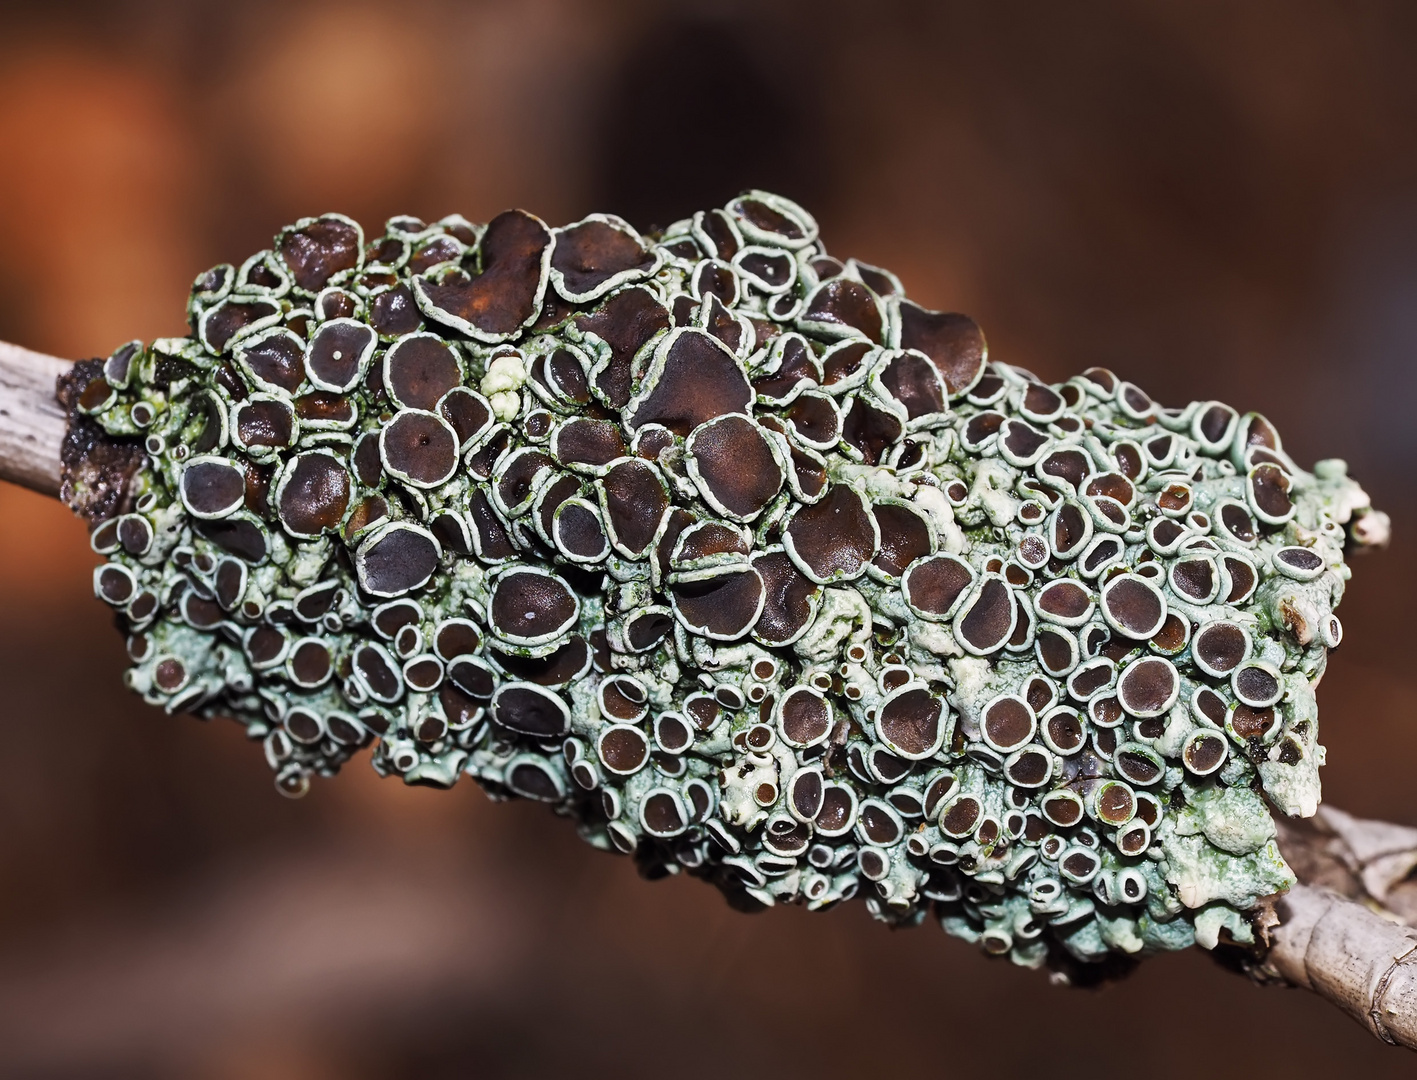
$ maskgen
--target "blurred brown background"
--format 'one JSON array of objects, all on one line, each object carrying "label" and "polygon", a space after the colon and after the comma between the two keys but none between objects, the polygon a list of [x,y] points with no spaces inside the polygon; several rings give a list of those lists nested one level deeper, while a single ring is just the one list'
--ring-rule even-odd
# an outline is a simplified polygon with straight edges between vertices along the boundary
[{"label": "blurred brown background", "polygon": [[[1417,590],[1417,7],[1409,3],[717,3],[409,0],[395,4],[133,0],[98,3],[0,3],[0,338],[71,357],[108,353],[121,340],[182,332],[185,289],[198,270],[263,248],[281,223],[336,208],[375,226],[395,212],[482,219],[516,204],[559,224],[599,208],[658,225],[757,185],[782,190],[815,210],[830,249],[894,268],[923,303],[972,312],[989,332],[993,355],[1057,380],[1091,363],[1109,364],[1168,403],[1215,396],[1269,414],[1300,461],[1341,454],[1395,521],[1394,550],[1362,560],[1341,613],[1348,632],[1322,690],[1327,799],[1353,812],[1417,824],[1417,676],[1408,641]],[[738,915],[697,881],[640,882],[628,861],[594,852],[539,806],[491,805],[470,781],[445,794],[378,781],[362,762],[294,804],[277,796],[260,753],[232,725],[166,718],[121,691],[122,644],[90,591],[85,531],[56,504],[4,486],[0,511],[0,1075],[26,1077],[310,1078],[600,1076],[1079,1076],[1411,1076],[1414,1064],[1308,994],[1255,988],[1196,953],[1151,959],[1127,982],[1095,992],[1058,990],[927,927],[892,934],[857,910]]]}]

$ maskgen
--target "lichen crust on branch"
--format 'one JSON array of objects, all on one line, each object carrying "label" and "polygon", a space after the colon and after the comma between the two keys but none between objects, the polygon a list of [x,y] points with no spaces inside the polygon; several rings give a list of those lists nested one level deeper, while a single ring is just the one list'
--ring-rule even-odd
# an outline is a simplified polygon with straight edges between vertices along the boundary
[{"label": "lichen crust on branch", "polygon": [[889,271],[827,255],[810,214],[774,194],[751,192],[648,237],[608,214],[556,229],[519,210],[490,221],[392,219],[375,239],[338,214],[296,222],[238,268],[219,265],[193,284],[189,336],[123,346],[73,395],[76,412],[143,456],[115,512],[95,524],[95,592],[119,612],[131,660],[128,685],[167,712],[232,716],[262,745],[282,791],[296,795],[367,747],[379,773],[444,787],[469,774],[494,795],[547,801],[597,847],[633,855],[648,875],[685,872],[709,879],[743,907],[795,902],[819,910],[860,895],[877,918],[908,925],[933,913],[946,930],[1023,965],[1090,970],[1089,963],[1188,946],[1254,942],[1256,911],[1294,880],[1276,845],[1273,813],[1314,814],[1322,762],[1314,690],[1342,630],[1334,611],[1349,575],[1344,548],[1385,535],[1384,520],[1338,460],[1300,469],[1266,418],[1210,400],[1165,409],[1137,386],[1097,367],[1056,386],[995,359],[972,319],[917,306]]}]

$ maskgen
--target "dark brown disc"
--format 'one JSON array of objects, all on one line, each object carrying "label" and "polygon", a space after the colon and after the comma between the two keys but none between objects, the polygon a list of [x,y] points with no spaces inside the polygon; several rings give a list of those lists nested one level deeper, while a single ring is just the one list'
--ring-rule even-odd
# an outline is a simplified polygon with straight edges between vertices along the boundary
[{"label": "dark brown disc", "polygon": [[303,348],[298,338],[287,331],[281,330],[268,333],[251,342],[243,343],[236,352],[258,381],[288,393],[294,393],[304,381]]},{"label": "dark brown disc", "polygon": [[1103,586],[1101,606],[1109,624],[1118,631],[1135,640],[1148,640],[1160,630],[1166,615],[1166,602],[1158,588],[1140,576],[1128,574],[1114,578]]},{"label": "dark brown disc", "polygon": [[1065,631],[1049,627],[1043,627],[1038,630],[1035,640],[1035,649],[1045,671],[1052,675],[1061,676],[1071,671],[1076,664],[1079,657],[1079,650],[1075,639]]},{"label": "dark brown disc", "polygon": [[1000,445],[1017,458],[1027,462],[1033,460],[1049,441],[1049,437],[1027,422],[1019,419],[1008,419],[1001,425],[999,435]]},{"label": "dark brown disc", "polygon": [[569,728],[570,714],[567,705],[557,694],[537,686],[521,683],[503,683],[492,697],[491,710],[494,720],[503,727],[519,734],[546,739],[563,737]]},{"label": "dark brown disc", "polygon": [[783,736],[792,746],[803,747],[812,746],[824,739],[830,730],[832,713],[829,705],[820,695],[804,687],[795,687],[787,692],[781,704],[779,726]]},{"label": "dark brown disc", "polygon": [[241,403],[236,409],[234,416],[237,439],[241,445],[252,449],[269,448],[284,448],[293,444],[295,429],[295,414],[291,404],[272,398],[254,398]]},{"label": "dark brown disc", "polygon": [[187,681],[187,671],[181,661],[173,657],[168,657],[158,661],[154,666],[153,675],[153,680],[158,689],[170,693],[174,692],[182,687]]},{"label": "dark brown disc", "polygon": [[342,318],[324,324],[315,332],[305,358],[306,368],[313,382],[327,389],[342,392],[352,389],[358,383],[365,362],[372,353],[376,339],[374,331],[368,326],[352,319]]},{"label": "dark brown disc", "polygon": [[677,754],[688,748],[693,739],[693,733],[687,723],[677,715],[666,713],[657,717],[654,724],[656,740],[664,751]]},{"label": "dark brown disc", "polygon": [[213,518],[232,513],[244,503],[246,488],[245,472],[237,465],[224,459],[195,459],[188,463],[181,474],[180,489],[182,501],[193,514],[202,517]]},{"label": "dark brown disc", "polygon": [[796,639],[809,625],[815,610],[815,599],[822,588],[800,572],[785,552],[778,551],[754,556],[752,564],[762,577],[765,590],[765,600],[762,612],[753,629],[755,636],[771,645],[785,645]]},{"label": "dark brown disc", "polygon": [[1066,501],[1055,512],[1051,529],[1051,538],[1053,550],[1060,559],[1070,559],[1079,554],[1092,535],[1092,524],[1085,511],[1077,504],[1071,501]]},{"label": "dark brown disc", "polygon": [[649,423],[659,423],[683,437],[706,421],[731,413],[746,413],[752,400],[752,390],[740,363],[723,344],[705,332],[694,329],[676,331],[649,374],[650,391],[626,419],[634,429]]},{"label": "dark brown disc", "polygon": [[401,595],[425,584],[438,567],[439,551],[435,539],[423,529],[406,523],[398,522],[380,528],[362,543],[356,554],[355,563],[361,586],[371,595],[389,597]]},{"label": "dark brown disc", "polygon": [[1168,613],[1162,627],[1150,640],[1151,646],[1158,651],[1170,655],[1178,653],[1186,646],[1189,628],[1185,620],[1172,611]]},{"label": "dark brown disc", "polygon": [[562,781],[555,777],[545,763],[536,758],[523,758],[516,761],[506,770],[506,785],[519,796],[543,802],[556,802],[563,797]]},{"label": "dark brown disc", "polygon": [[1075,624],[1086,619],[1092,609],[1093,598],[1089,590],[1073,580],[1061,579],[1046,584],[1038,593],[1035,600],[1035,608],[1042,617],[1053,619],[1065,625]]},{"label": "dark brown disc", "polygon": [[828,396],[814,392],[807,392],[799,395],[787,407],[783,413],[801,440],[818,449],[831,449],[841,436],[842,422],[835,406]]},{"label": "dark brown disc", "polygon": [[631,648],[637,652],[643,652],[655,647],[673,627],[672,614],[664,609],[650,609],[631,617],[626,623],[626,639]]},{"label": "dark brown disc", "polygon": [[968,564],[953,555],[942,554],[914,561],[907,569],[902,581],[902,588],[906,598],[913,607],[922,612],[942,619],[950,616],[956,603],[974,581],[974,574]]},{"label": "dark brown disc", "polygon": [[1009,781],[1019,787],[1030,788],[1040,787],[1047,782],[1052,773],[1052,761],[1043,750],[1035,748],[1028,748],[1018,752],[1006,763],[1004,771]]},{"label": "dark brown disc", "polygon": [[841,439],[843,443],[856,449],[867,464],[880,464],[887,452],[903,436],[904,426],[899,416],[871,404],[864,395],[853,395],[843,417]]},{"label": "dark brown disc", "polygon": [[958,838],[973,833],[979,821],[982,811],[981,803],[973,795],[961,795],[950,801],[942,811],[940,819],[940,829],[947,835]]},{"label": "dark brown disc", "polygon": [[307,639],[295,645],[287,664],[292,681],[303,687],[313,687],[322,683],[330,676],[332,665],[329,650],[323,642],[315,639]]},{"label": "dark brown disc", "polygon": [[557,548],[573,559],[591,561],[602,559],[609,553],[610,545],[599,515],[592,506],[581,500],[575,500],[564,504],[555,515],[552,532]]},{"label": "dark brown disc", "polygon": [[1128,786],[1120,782],[1104,782],[1097,791],[1094,798],[1097,817],[1103,823],[1109,825],[1122,825],[1134,816],[1136,805],[1135,795]]},{"label": "dark brown disc", "polygon": [[591,650],[585,639],[578,634],[570,638],[565,645],[545,656],[532,658],[495,650],[491,654],[497,664],[513,679],[559,689],[582,677],[591,669]]},{"label": "dark brown disc", "polygon": [[686,445],[694,478],[708,501],[720,511],[738,520],[752,520],[775,498],[785,480],[785,474],[762,430],[747,416],[729,415],[704,423],[691,433]]},{"label": "dark brown disc", "polygon": [[1242,702],[1236,705],[1229,719],[1229,727],[1241,740],[1256,739],[1264,739],[1278,722],[1278,716],[1272,707],[1256,707]]},{"label": "dark brown disc", "polygon": [[268,301],[227,299],[223,301],[204,315],[201,322],[201,336],[213,352],[220,354],[240,332],[257,324],[269,325],[280,310],[276,305]]},{"label": "dark brown disc", "polygon": [[649,463],[635,459],[627,459],[611,467],[596,484],[602,493],[602,505],[611,537],[617,546],[631,557],[639,557],[651,543],[669,505],[669,497],[657,472]]},{"label": "dark brown disc", "polygon": [[1287,473],[1275,464],[1260,464],[1252,470],[1249,478],[1251,501],[1259,513],[1270,521],[1283,521],[1293,516],[1295,508],[1289,494],[1292,482]]},{"label": "dark brown disc", "polygon": [[297,455],[287,467],[277,490],[277,509],[281,522],[292,533],[299,536],[313,536],[338,527],[348,506],[351,490],[351,477],[343,465],[333,455],[317,452]]},{"label": "dark brown disc", "polygon": [[946,411],[947,392],[937,367],[921,352],[903,351],[894,356],[881,373],[881,383],[893,397],[903,405],[910,420]]},{"label": "dark brown disc", "polygon": [[382,648],[367,643],[357,649],[353,658],[353,666],[372,696],[381,701],[392,702],[402,694],[403,686],[401,674],[388,655]]},{"label": "dark brown disc", "polygon": [[540,311],[547,280],[547,253],[554,240],[548,228],[537,218],[521,210],[509,210],[489,222],[479,244],[480,275],[471,278],[459,273],[438,283],[431,279],[415,278],[415,285],[424,313],[483,340],[503,340],[533,322]]},{"label": "dark brown disc", "polygon": [[501,508],[510,516],[517,516],[530,504],[544,474],[555,467],[555,459],[539,448],[528,446],[512,452],[498,465],[498,474],[495,481],[495,489]]},{"label": "dark brown disc", "polygon": [[873,505],[872,509],[880,534],[880,550],[871,563],[877,570],[890,577],[899,577],[914,563],[931,555],[931,531],[925,518],[918,512],[903,504],[881,502]]},{"label": "dark brown disc", "polygon": [[992,702],[985,708],[981,722],[981,729],[985,738],[995,749],[1005,752],[1018,748],[1032,739],[1036,729],[1035,719],[1031,710],[1023,699],[1011,695],[1001,697]]},{"label": "dark brown disc", "polygon": [[267,556],[268,542],[266,534],[261,527],[251,521],[239,518],[229,518],[219,521],[200,521],[194,527],[196,532],[224,550],[252,564],[260,562]]},{"label": "dark brown disc", "polygon": [[824,461],[818,456],[796,446],[790,446],[790,453],[792,469],[792,478],[795,483],[795,490],[806,500],[816,499],[825,489],[828,482],[828,476]]},{"label": "dark brown disc", "polygon": [[1262,664],[1251,662],[1235,669],[1231,676],[1232,688],[1237,698],[1246,704],[1258,708],[1264,707],[1274,704],[1282,696],[1283,688],[1279,678],[1273,670]]},{"label": "dark brown disc", "polygon": [[1223,764],[1228,752],[1226,740],[1214,732],[1198,731],[1189,737],[1182,751],[1182,759],[1187,769],[1199,775],[1206,775],[1216,770]]},{"label": "dark brown disc", "polygon": [[611,421],[586,418],[576,418],[565,423],[556,431],[551,444],[552,451],[563,464],[580,464],[594,466],[605,465],[627,453],[627,447],[619,427]]},{"label": "dark brown disc", "polygon": [[437,411],[452,427],[458,438],[460,449],[466,447],[491,426],[493,419],[487,403],[480,395],[465,387],[455,387],[443,396],[438,403]]},{"label": "dark brown disc", "polygon": [[1164,766],[1150,753],[1134,745],[1120,750],[1114,755],[1114,764],[1118,772],[1128,781],[1139,786],[1148,786],[1160,779],[1164,772]]},{"label": "dark brown disc", "polygon": [[653,269],[656,262],[655,254],[646,247],[640,237],[626,226],[601,219],[590,218],[557,231],[552,260],[557,290],[569,301],[582,302],[592,299],[616,283],[639,277]]},{"label": "dark brown disc", "polygon": [[777,242],[789,247],[797,247],[811,239],[798,222],[764,201],[749,195],[742,195],[729,204],[729,211],[738,217],[750,234],[755,233],[765,242]]},{"label": "dark brown disc", "polygon": [[884,804],[874,800],[867,800],[862,806],[860,813],[861,829],[869,842],[881,846],[888,846],[898,842],[902,833],[902,827],[895,815]]},{"label": "dark brown disc", "polygon": [[1052,823],[1065,827],[1076,824],[1082,817],[1083,809],[1077,797],[1070,792],[1052,792],[1042,800],[1041,807],[1044,816]]},{"label": "dark brown disc", "polygon": [[850,788],[839,784],[831,784],[826,786],[823,794],[822,807],[814,821],[817,830],[825,835],[833,836],[842,834],[853,826],[855,818],[855,800]]},{"label": "dark brown disc", "polygon": [[497,688],[498,680],[486,663],[476,657],[464,656],[455,659],[447,665],[447,677],[464,692],[474,699],[484,701],[490,699]]},{"label": "dark brown disc", "polygon": [[[634,359],[638,352],[659,333],[670,326],[669,313],[648,289],[632,287],[617,292],[593,312],[577,317],[575,326],[583,334],[593,334],[608,345],[611,354],[609,364],[594,377],[594,386],[615,408],[622,408],[630,401]],[[563,368],[557,366],[557,354],[552,354],[552,369],[559,375]],[[564,385],[570,387],[575,379],[567,366],[564,373],[573,381]],[[687,434],[692,424],[680,434]]]},{"label": "dark brown disc", "polygon": [[376,331],[385,338],[394,337],[412,332],[418,329],[423,319],[409,285],[401,283],[374,296],[369,304],[369,321]]},{"label": "dark brown disc", "polygon": [[762,249],[742,251],[733,262],[757,287],[767,291],[778,292],[790,286],[795,275],[796,267],[791,255],[785,252]]},{"label": "dark brown disc", "polygon": [[286,648],[287,640],[283,632],[274,627],[261,626],[254,629],[246,640],[245,646],[247,655],[253,665],[264,667],[276,662],[282,657]]},{"label": "dark brown disc", "polygon": [[1117,687],[1117,696],[1122,706],[1130,715],[1142,718],[1161,715],[1175,702],[1179,689],[1179,677],[1175,668],[1168,660],[1150,657],[1136,660],[1122,670]]},{"label": "dark brown disc", "polygon": [[1255,523],[1249,512],[1236,503],[1227,503],[1220,508],[1218,516],[1223,529],[1241,543],[1251,544],[1256,540],[1257,534]]},{"label": "dark brown disc", "polygon": [[933,753],[938,747],[943,734],[944,706],[942,699],[919,686],[895,692],[882,705],[876,723],[877,733],[883,742],[899,755],[911,759],[917,759]]},{"label": "dark brown disc", "polygon": [[1216,565],[1211,559],[1201,556],[1192,558],[1177,560],[1172,566],[1170,574],[1170,583],[1173,590],[1184,599],[1194,603],[1202,604],[1207,603],[1213,598],[1218,587],[1218,574]]},{"label": "dark brown disc", "polygon": [[357,267],[361,260],[361,234],[357,226],[345,219],[326,215],[282,236],[278,247],[279,253],[291,272],[296,286],[310,292],[317,292],[337,273]]},{"label": "dark brown disc", "polygon": [[549,380],[555,390],[569,403],[577,405],[587,404],[590,400],[589,384],[580,362],[568,349],[560,348],[551,354],[546,361],[546,369]]},{"label": "dark brown disc", "polygon": [[984,580],[955,621],[955,633],[969,650],[979,655],[993,653],[1008,641],[1015,627],[1017,616],[1014,599],[1010,590],[1003,580],[995,577],[989,577]]},{"label": "dark brown disc", "polygon": [[788,399],[799,387],[812,386],[818,382],[819,374],[814,356],[800,335],[786,335],[781,346],[775,346],[775,350],[780,349],[777,369],[752,383],[760,401],[778,402]]},{"label": "dark brown disc", "polygon": [[835,278],[820,285],[809,298],[799,318],[803,322],[838,335],[859,335],[874,343],[882,343],[884,327],[879,301],[865,285],[847,278]]},{"label": "dark brown disc", "polygon": [[459,440],[451,426],[437,414],[415,409],[403,409],[381,431],[381,452],[384,465],[391,475],[419,487],[434,487],[450,479],[457,469]]},{"label": "dark brown disc", "polygon": [[803,769],[794,775],[788,786],[788,796],[789,804],[795,816],[809,821],[815,818],[821,810],[823,803],[824,786],[821,772],[816,769]]},{"label": "dark brown disc", "polygon": [[678,616],[689,629],[719,640],[731,640],[741,636],[753,627],[763,609],[765,593],[762,579],[754,569],[745,568],[673,585],[670,590]]},{"label": "dark brown disc", "polygon": [[496,563],[513,557],[516,552],[502,519],[497,515],[484,491],[476,489],[468,497],[468,517],[474,531],[474,544],[477,555],[483,562]]},{"label": "dark brown disc", "polygon": [[919,351],[928,357],[938,370],[951,397],[958,397],[973,388],[983,374],[987,351],[984,335],[973,320],[963,315],[930,311],[907,300],[899,301],[900,347]]},{"label": "dark brown disc", "polygon": [[1075,709],[1061,708],[1054,711],[1047,716],[1043,725],[1046,741],[1060,753],[1069,754],[1081,747],[1086,739],[1086,731],[1082,720]]},{"label": "dark brown disc", "polygon": [[1226,555],[1222,557],[1223,566],[1230,581],[1230,589],[1225,602],[1229,604],[1243,603],[1253,592],[1257,584],[1257,576],[1253,567],[1247,562],[1235,556]]},{"label": "dark brown disc", "polygon": [[799,509],[793,516],[785,534],[785,542],[796,563],[812,579],[824,584],[859,577],[876,552],[878,541],[874,519],[864,499],[854,489],[838,484],[819,502]]},{"label": "dark brown disc", "polygon": [[633,773],[643,766],[649,755],[649,741],[638,728],[622,725],[607,728],[599,737],[597,751],[600,761],[607,769],[619,774]]},{"label": "dark brown disc", "polygon": [[1212,675],[1226,675],[1246,659],[1249,653],[1250,643],[1248,634],[1238,625],[1221,621],[1205,624],[1196,634],[1192,643],[1192,653],[1203,670]]},{"label": "dark brown disc", "polygon": [[553,575],[522,570],[516,570],[499,577],[493,587],[488,609],[490,630],[510,641],[532,643],[548,640],[570,627],[579,613],[579,605],[575,595],[564,581]]},{"label": "dark brown disc", "polygon": [[383,361],[383,380],[385,388],[395,403],[403,407],[431,411],[448,391],[462,383],[458,361],[450,346],[433,334],[419,333],[402,339],[390,348]]},{"label": "dark brown disc", "polygon": [[475,653],[481,643],[481,635],[476,625],[467,619],[452,619],[443,623],[435,633],[433,640],[436,653],[445,661],[450,661],[460,656]]},{"label": "dark brown disc", "polygon": [[659,790],[649,794],[642,805],[641,812],[641,821],[647,831],[656,836],[665,837],[676,835],[684,830],[687,824],[679,797],[665,790]]},{"label": "dark brown disc", "polygon": [[[1037,468],[1040,473],[1064,481],[1074,493],[1082,493],[1085,481],[1091,470],[1091,461],[1080,449],[1064,448],[1051,451],[1038,463]],[[1089,494],[1106,494],[1102,491],[1092,491],[1093,484],[1086,485]]]},{"label": "dark brown disc", "polygon": [[352,425],[359,415],[353,402],[348,396],[322,391],[315,391],[296,398],[294,404],[297,416],[306,424],[326,428],[346,428]]}]

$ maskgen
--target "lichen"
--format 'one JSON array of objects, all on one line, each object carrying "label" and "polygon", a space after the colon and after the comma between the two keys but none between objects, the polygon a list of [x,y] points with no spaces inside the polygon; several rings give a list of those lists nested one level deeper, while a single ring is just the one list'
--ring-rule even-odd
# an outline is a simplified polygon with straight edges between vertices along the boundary
[{"label": "lichen", "polygon": [[1271,810],[1310,815],[1319,801],[1316,683],[1339,636],[1346,530],[1371,510],[1340,461],[1300,470],[1264,417],[1208,401],[1170,410],[1102,368],[1055,385],[994,360],[972,320],[915,306],[888,271],[827,255],[812,217],[790,201],[755,191],[647,238],[605,214],[556,230],[517,210],[484,225],[395,217],[373,241],[340,215],[298,221],[240,267],[218,266],[193,284],[190,336],[124,345],[75,398],[86,421],[147,455],[94,534],[96,593],[119,611],[132,660],[128,685],[167,712],[233,716],[264,749],[281,791],[296,795],[367,747],[379,773],[441,787],[471,775],[495,797],[537,798],[576,820],[589,843],[634,856],[649,875],[685,872],[712,880],[738,905],[829,907],[860,894],[876,917],[907,925],[933,911],[944,929],[1022,964],[1058,966],[1252,938],[1250,911],[1293,880],[1274,843]]}]

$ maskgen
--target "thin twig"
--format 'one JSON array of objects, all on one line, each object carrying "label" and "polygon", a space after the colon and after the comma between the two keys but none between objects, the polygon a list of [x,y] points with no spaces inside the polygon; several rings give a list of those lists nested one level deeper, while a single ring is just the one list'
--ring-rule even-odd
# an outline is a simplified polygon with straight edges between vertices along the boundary
[{"label": "thin twig", "polygon": [[[1278,925],[1271,928],[1269,948],[1253,972],[1259,977],[1309,989],[1333,1002],[1387,1042],[1417,1049],[1417,923],[1417,882],[1410,879],[1417,862],[1417,829],[1357,818],[1326,807],[1310,822],[1281,821],[1280,846],[1302,882],[1274,904]],[[54,396],[56,380],[72,366],[69,362],[0,342],[0,478],[52,496],[61,488],[61,449],[66,433],[66,416]]]},{"label": "thin twig", "polygon": [[55,399],[56,379],[71,367],[71,363],[0,341],[0,478],[51,496],[59,494],[61,480],[60,453],[66,430],[65,414]]}]

